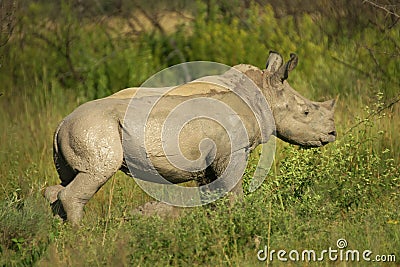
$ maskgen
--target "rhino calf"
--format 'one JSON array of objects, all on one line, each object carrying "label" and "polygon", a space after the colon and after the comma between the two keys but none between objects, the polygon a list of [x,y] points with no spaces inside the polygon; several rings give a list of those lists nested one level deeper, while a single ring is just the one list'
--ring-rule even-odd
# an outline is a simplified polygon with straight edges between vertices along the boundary
[{"label": "rhino calf", "polygon": [[[133,95],[137,92],[137,88],[128,88],[108,97],[88,102],[78,107],[59,124],[54,137],[54,161],[62,184],[48,187],[44,193],[57,213],[74,224],[78,224],[82,218],[84,206],[109,178],[120,170],[130,175],[126,162],[126,150],[124,152],[122,136],[124,132],[134,139],[136,129],[134,124],[132,129],[127,128],[124,123],[125,114]],[[259,144],[265,143],[268,138],[263,138],[255,125],[256,121],[251,113],[232,92],[217,85],[212,85],[199,81],[180,86],[177,90],[163,98],[163,108],[149,120],[147,127],[154,136],[149,135],[151,141],[144,158],[133,157],[139,167],[146,157],[150,159],[159,173],[167,180],[173,183],[179,183],[193,180],[200,184],[206,184],[215,180],[221,173],[226,164],[226,159],[231,156],[222,131],[211,122],[194,122],[185,130],[184,147],[184,154],[195,159],[200,157],[198,143],[205,137],[213,139],[216,147],[211,146],[199,165],[204,163],[205,169],[193,172],[185,171],[174,167],[166,158],[162,141],[155,134],[161,130],[159,125],[169,111],[169,107],[196,96],[205,96],[225,102],[237,109],[248,131],[248,142],[237,148],[246,155]],[[259,89],[267,101],[271,110],[275,124],[275,130],[268,133],[290,143],[308,147],[319,147],[335,140],[334,109],[335,101],[315,102],[308,100],[295,91],[286,80],[290,71],[296,67],[298,59],[293,53],[285,65],[283,58],[277,52],[270,52],[266,67],[264,71],[254,66],[242,64],[233,67],[249,78]],[[155,89],[149,90],[148,96],[144,96],[138,103],[157,93]],[[240,184],[234,189],[240,194],[241,189]],[[245,86],[237,82],[236,87]],[[244,165],[247,158],[243,157]]]}]

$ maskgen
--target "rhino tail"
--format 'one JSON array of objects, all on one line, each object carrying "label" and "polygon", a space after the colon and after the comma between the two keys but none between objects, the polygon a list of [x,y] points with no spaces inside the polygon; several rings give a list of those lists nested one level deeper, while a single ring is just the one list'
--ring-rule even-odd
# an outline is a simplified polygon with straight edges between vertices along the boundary
[{"label": "rhino tail", "polygon": [[[65,188],[61,184],[57,184],[59,185],[50,186],[41,190],[42,195],[52,204],[56,202],[58,193],[60,191]],[[58,173],[61,173],[59,172],[60,166],[60,156],[58,150],[58,141],[57,143],[59,128],[60,130],[62,123],[63,125],[63,121],[62,121],[57,128],[54,134],[53,143],[53,159]]]},{"label": "rhino tail", "polygon": [[61,179],[61,185],[64,186],[68,185],[74,178],[76,176],[77,172],[77,171],[72,168],[68,163],[63,154],[60,150],[58,136],[59,138],[59,132],[61,128],[63,125],[64,121],[61,121],[61,122],[58,126],[54,134],[53,145],[53,158],[56,169],[60,179]]},{"label": "rhino tail", "polygon": [[59,131],[62,126],[64,122],[65,121],[61,121],[61,122],[58,126],[54,134],[53,141],[53,158],[57,168],[58,169],[56,158],[57,157],[59,153],[58,146],[58,135]]}]

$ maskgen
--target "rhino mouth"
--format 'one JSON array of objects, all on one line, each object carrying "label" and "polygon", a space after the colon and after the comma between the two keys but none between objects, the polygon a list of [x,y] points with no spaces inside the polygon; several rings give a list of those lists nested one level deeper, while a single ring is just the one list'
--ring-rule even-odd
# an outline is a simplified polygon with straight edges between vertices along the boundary
[{"label": "rhino mouth", "polygon": [[325,137],[320,139],[319,141],[320,145],[318,146],[324,146],[330,143],[335,141],[336,139],[336,131],[332,131],[328,133]]},{"label": "rhino mouth", "polygon": [[310,148],[321,147],[329,143],[330,142],[326,142],[319,140],[317,141],[311,141],[304,144],[300,144],[301,147],[304,148]]},{"label": "rhino mouth", "polygon": [[331,142],[328,141],[321,141],[321,146],[324,146],[328,144],[329,143]]},{"label": "rhino mouth", "polygon": [[306,148],[321,147],[326,145],[336,140],[336,133],[337,132],[333,131],[325,135],[318,140],[314,141],[307,142],[304,144],[300,144],[300,146]]},{"label": "rhino mouth", "polygon": [[303,148],[310,148],[321,147],[326,145],[336,140],[336,131],[331,131],[330,133],[324,134],[318,138],[318,136],[316,139],[312,140],[302,141],[304,140],[299,140],[295,138],[289,138],[290,135],[286,131],[286,136],[283,135],[278,132],[276,136],[282,140],[288,143],[295,145],[297,145]]},{"label": "rhino mouth", "polygon": [[305,144],[300,144],[300,147],[307,149],[310,148],[315,148],[324,146],[330,143],[329,141],[325,141],[320,140],[316,141],[311,141]]}]

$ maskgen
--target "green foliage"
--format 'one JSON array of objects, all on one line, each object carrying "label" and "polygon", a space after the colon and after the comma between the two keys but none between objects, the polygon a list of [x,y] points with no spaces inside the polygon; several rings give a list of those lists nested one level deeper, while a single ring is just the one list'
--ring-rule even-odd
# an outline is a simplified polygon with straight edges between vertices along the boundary
[{"label": "green foliage", "polygon": [[[398,36],[398,26],[382,29],[365,24],[343,29],[351,20],[340,22],[303,11],[299,15],[283,14],[276,4],[263,6],[249,0],[245,9],[240,1],[229,2],[215,0],[204,2],[199,1],[191,19],[170,32],[153,29],[136,34],[125,31],[132,11],[134,3],[129,3],[127,10],[115,13],[111,2],[98,1],[98,11],[95,4],[80,12],[76,6],[90,4],[71,1],[52,3],[41,1],[22,4],[18,12],[19,22],[7,45],[0,48],[0,141],[0,266],[38,265],[43,266],[154,265],[158,266],[179,265],[248,266],[257,265],[257,251],[269,243],[272,248],[299,249],[335,247],[336,240],[345,236],[352,248],[369,249],[377,253],[393,253],[400,258],[400,177],[399,105],[387,105],[399,92]],[[212,206],[189,209],[179,219],[148,218],[129,214],[133,209],[149,199],[130,179],[121,174],[116,174],[115,187],[107,183],[88,204],[82,229],[73,229],[52,216],[50,209],[39,192],[48,185],[59,183],[52,161],[52,134],[60,120],[82,102],[107,95],[120,89],[139,85],[158,70],[184,61],[201,60],[218,61],[229,65],[248,63],[263,68],[270,48],[284,54],[286,60],[290,52],[297,52],[301,61],[288,79],[293,87],[307,97],[318,100],[340,96],[336,109],[338,141],[320,149],[302,149],[279,142],[274,165],[260,189],[252,193],[247,192],[243,201],[232,205],[222,198]],[[245,175],[245,188],[253,174],[258,156],[256,150],[249,160]],[[335,14],[350,14],[342,4]],[[111,211],[111,220],[106,224],[108,207]],[[112,205],[108,206],[111,193],[113,197]],[[365,16],[356,21],[369,21]]]},{"label": "green foliage", "polygon": [[400,185],[399,180],[400,172],[394,164],[394,159],[388,156],[388,150],[378,152],[370,151],[371,143],[374,139],[366,143],[361,143],[352,134],[345,139],[337,141],[327,150],[312,149],[304,150],[289,146],[284,149],[285,157],[279,162],[279,173],[270,178],[271,182],[264,185],[274,201],[284,209],[297,205],[308,217],[310,213],[322,212],[321,208],[328,209],[328,214],[343,212],[356,209],[360,206],[369,207],[387,195],[391,201],[398,201],[400,196],[398,189]]},{"label": "green foliage", "polygon": [[17,190],[10,195],[7,200],[1,203],[0,212],[0,252],[1,256],[0,265],[4,266],[15,265],[31,265],[39,260],[44,254],[49,244],[49,240],[52,230],[51,214],[48,213],[48,208],[43,200],[35,196],[24,197],[19,195],[21,190]]}]

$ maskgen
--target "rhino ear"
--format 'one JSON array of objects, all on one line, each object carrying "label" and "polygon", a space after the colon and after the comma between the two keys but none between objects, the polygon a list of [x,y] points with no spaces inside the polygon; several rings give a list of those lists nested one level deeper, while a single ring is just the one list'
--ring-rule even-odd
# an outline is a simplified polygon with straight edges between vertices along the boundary
[{"label": "rhino ear", "polygon": [[332,99],[324,102],[322,102],[322,105],[326,107],[328,110],[332,110],[332,112],[335,108],[336,103],[336,99]]},{"label": "rhino ear", "polygon": [[298,58],[296,54],[292,53],[290,55],[290,60],[287,62],[286,67],[286,71],[289,72],[291,71],[297,66],[298,62]]},{"label": "rhino ear", "polygon": [[290,59],[285,65],[280,68],[276,75],[278,75],[279,80],[283,83],[288,77],[290,71],[291,71],[297,66],[298,62],[298,58],[296,54],[292,53],[290,55]]},{"label": "rhino ear", "polygon": [[282,56],[278,53],[274,51],[270,51],[269,54],[269,56],[266,63],[266,70],[270,72],[270,73],[274,73],[280,69],[283,64],[283,60]]}]

